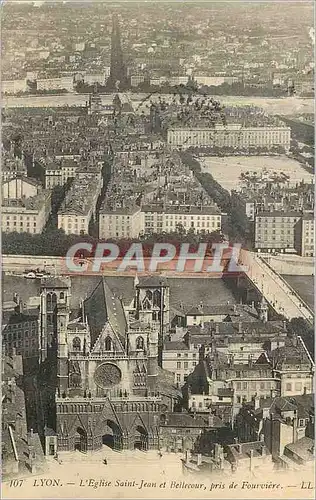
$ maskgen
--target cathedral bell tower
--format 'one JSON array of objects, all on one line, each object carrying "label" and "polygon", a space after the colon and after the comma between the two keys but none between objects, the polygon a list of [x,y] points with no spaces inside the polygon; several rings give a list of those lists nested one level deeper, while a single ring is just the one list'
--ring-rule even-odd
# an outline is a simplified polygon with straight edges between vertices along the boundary
[{"label": "cathedral bell tower", "polygon": [[44,362],[51,352],[57,354],[57,363],[58,385],[64,386],[64,382],[61,381],[65,379],[67,384],[67,365],[68,361],[67,334],[67,328],[69,320],[70,302],[70,278],[54,278],[45,279],[41,281],[40,312],[41,329],[40,354],[40,361]]},{"label": "cathedral bell tower", "polygon": [[[155,277],[145,277],[140,280],[136,287],[136,318],[139,319],[142,323],[150,325],[152,330],[156,332],[158,336],[158,365],[162,367],[162,353],[164,340],[169,331],[169,287],[162,279]],[[152,342],[152,349],[154,345],[156,342]]]}]

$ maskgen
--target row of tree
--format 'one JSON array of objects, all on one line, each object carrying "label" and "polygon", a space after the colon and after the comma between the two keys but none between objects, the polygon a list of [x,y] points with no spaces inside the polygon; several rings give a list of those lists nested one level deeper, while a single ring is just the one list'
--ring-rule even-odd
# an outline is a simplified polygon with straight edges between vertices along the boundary
[{"label": "row of tree", "polygon": [[216,181],[210,173],[202,172],[200,164],[188,151],[180,152],[182,161],[192,170],[195,176],[213,201],[217,204],[222,211],[227,214],[227,217],[223,219],[223,232],[228,235],[229,238],[232,243],[241,243],[246,248],[252,249],[253,239],[253,228],[248,219],[244,211],[240,208],[232,204],[232,199],[231,194]]},{"label": "row of tree", "polygon": [[[2,248],[3,254],[12,255],[37,255],[66,256],[67,252],[73,245],[84,242],[92,244],[92,255],[97,244],[101,242],[116,243],[120,249],[120,257],[124,256],[130,247],[132,243],[142,243],[144,256],[150,256],[152,251],[153,245],[157,242],[169,243],[175,246],[178,252],[182,243],[189,243],[192,251],[197,250],[198,244],[202,242],[206,243],[210,246],[214,243],[219,243],[223,241],[223,235],[219,232],[208,233],[204,232],[197,234],[191,229],[187,233],[180,224],[176,231],[169,233],[165,232],[161,233],[154,233],[146,234],[138,238],[115,239],[113,238],[99,240],[98,238],[88,235],[66,235],[62,229],[51,228],[40,234],[20,233],[15,232],[2,234]],[[87,257],[88,253],[81,253],[78,257]]]}]

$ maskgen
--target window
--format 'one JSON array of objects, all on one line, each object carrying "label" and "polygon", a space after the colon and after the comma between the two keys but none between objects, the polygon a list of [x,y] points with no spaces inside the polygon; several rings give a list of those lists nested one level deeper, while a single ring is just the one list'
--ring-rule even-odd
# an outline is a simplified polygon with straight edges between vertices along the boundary
[{"label": "window", "polygon": [[181,368],[181,362],[177,362],[177,367],[178,369]]},{"label": "window", "polygon": [[301,391],[302,389],[302,383],[300,382],[296,382],[295,385],[295,391]]},{"label": "window", "polygon": [[239,396],[237,396],[237,403],[240,404],[241,402],[241,397]]},{"label": "window", "polygon": [[176,377],[177,382],[180,382],[181,380],[181,374],[177,374]]},{"label": "window", "polygon": [[286,386],[286,391],[287,391],[291,392],[292,390],[292,384],[291,383],[287,383]]},{"label": "window", "polygon": [[110,336],[107,336],[105,340],[105,351],[111,351],[112,349],[112,340]]},{"label": "window", "polygon": [[177,353],[177,357],[181,357],[181,354],[179,353]]},{"label": "window", "polygon": [[184,362],[184,369],[187,369],[188,367],[188,362]]},{"label": "window", "polygon": [[241,390],[241,382],[237,382],[236,384],[236,388],[237,390]]},{"label": "window", "polygon": [[144,341],[143,336],[142,338],[141,336],[136,339],[136,349],[143,350],[144,348]]},{"label": "window", "polygon": [[73,340],[73,351],[80,351],[81,349],[81,341],[79,337],[75,337]]},{"label": "window", "polygon": [[304,419],[299,419],[299,427],[304,427],[305,421]]}]

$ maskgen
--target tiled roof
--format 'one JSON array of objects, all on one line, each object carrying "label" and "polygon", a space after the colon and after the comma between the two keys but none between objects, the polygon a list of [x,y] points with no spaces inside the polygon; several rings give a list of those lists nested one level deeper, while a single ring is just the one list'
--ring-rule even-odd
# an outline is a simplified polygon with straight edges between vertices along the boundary
[{"label": "tiled roof", "polygon": [[103,329],[106,323],[109,322],[114,331],[118,336],[123,344],[125,343],[125,334],[127,326],[125,315],[121,301],[118,297],[114,295],[104,278],[102,278],[88,299],[84,300],[84,311],[88,321],[91,335],[91,348]]},{"label": "tiled roof", "polygon": [[188,346],[183,342],[179,341],[166,341],[164,345],[164,350],[168,351],[179,350],[188,350]]},{"label": "tiled roof", "polygon": [[[253,457],[258,457],[262,456],[261,450],[265,451],[264,452],[264,456],[271,454],[268,449],[263,442],[259,441],[257,442],[241,443],[237,445],[235,444],[228,445],[227,447],[231,452],[235,460],[248,459],[250,458],[251,450],[253,453]],[[240,446],[241,452],[238,451]]]},{"label": "tiled roof", "polygon": [[167,417],[166,423],[162,426],[171,427],[182,427],[203,428],[207,428],[208,424],[206,420],[199,416],[187,413],[169,413],[165,416]]},{"label": "tiled roof", "polygon": [[68,280],[60,278],[61,277],[52,277],[50,278],[45,278],[41,280],[41,287],[62,288],[66,288],[70,285],[69,284]]},{"label": "tiled roof", "polygon": [[288,444],[285,447],[285,453],[286,455],[286,450],[288,450],[292,453],[293,453],[303,460],[306,461],[314,460],[314,452],[312,451],[314,444],[314,440],[308,437],[303,437],[294,443]]}]

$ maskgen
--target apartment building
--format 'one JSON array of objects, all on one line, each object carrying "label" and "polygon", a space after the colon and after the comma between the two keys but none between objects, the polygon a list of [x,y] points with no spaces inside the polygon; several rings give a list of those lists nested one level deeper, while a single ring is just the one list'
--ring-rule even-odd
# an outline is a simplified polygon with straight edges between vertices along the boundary
[{"label": "apartment building", "polygon": [[103,185],[101,174],[82,172],[82,174],[78,173],[78,177],[73,182],[66,196],[58,213],[58,228],[63,229],[66,234],[79,234],[77,235],[89,234],[89,229],[90,221],[96,216],[96,207]]},{"label": "apartment building", "polygon": [[268,345],[272,349],[279,347],[284,346],[287,335],[285,325],[278,321],[261,321],[257,319],[252,321],[253,318],[246,318],[245,320],[235,323],[228,319],[222,323],[219,319],[212,320],[202,326],[188,326],[186,333],[182,340],[175,341],[171,340],[165,342],[163,356],[163,368],[168,370],[174,373],[174,382],[182,386],[189,374],[193,372],[201,356],[207,356],[216,350],[219,356],[224,356],[232,362],[242,365],[246,365],[250,361],[255,362],[265,351]]},{"label": "apartment building", "polygon": [[2,94],[16,94],[22,92],[26,92],[27,90],[27,83],[26,79],[17,80],[19,79],[15,80],[6,80],[2,81],[1,86],[2,90]]},{"label": "apartment building", "polygon": [[300,337],[286,339],[288,340],[282,345],[273,349],[270,341],[270,348],[263,352],[256,361],[250,358],[246,363],[235,362],[234,357],[219,352],[216,348],[206,354],[200,356],[200,361],[195,370],[188,378],[187,382],[190,389],[189,394],[192,399],[196,394],[208,396],[209,395],[218,394],[218,387],[233,390],[233,412],[236,416],[244,401],[249,401],[255,397],[288,396],[313,392],[313,384],[314,364],[308,352],[304,343]]},{"label": "apartment building", "polygon": [[140,74],[141,75],[131,75],[131,86],[133,87],[137,87],[137,86],[145,81],[145,76]]},{"label": "apartment building", "polygon": [[45,165],[45,181],[44,179],[46,189],[52,189],[57,185],[61,186],[65,184],[68,180],[73,178],[76,176],[76,172],[80,169],[80,165],[78,161],[70,158],[63,158],[58,160],[56,156],[56,160],[48,161]]},{"label": "apartment building", "polygon": [[198,233],[204,232],[209,233],[221,230],[222,216],[217,207],[213,206],[204,206],[200,207],[192,206],[187,206],[171,205],[163,207],[156,205],[148,205],[141,207],[144,214],[144,233],[150,233],[173,232],[177,230],[181,227],[186,231],[193,230]]},{"label": "apartment building", "polygon": [[17,306],[16,310],[3,312],[2,319],[2,342],[4,351],[7,354],[12,354],[15,349],[16,354],[21,355],[23,358],[38,357],[39,353],[40,338],[39,333],[39,309],[30,309],[24,310],[20,302]]},{"label": "apartment building", "polygon": [[297,251],[301,256],[306,257],[313,257],[315,250],[315,221],[313,213],[305,213],[301,218],[298,223],[296,227],[295,234],[295,247]]},{"label": "apartment building", "polygon": [[43,79],[37,79],[37,90],[66,90],[70,92],[73,91],[74,84],[73,83],[73,77],[68,77],[64,76],[64,77],[49,78]]},{"label": "apartment building", "polygon": [[2,148],[2,182],[5,182],[16,177],[27,177],[27,168],[25,164],[23,154],[21,158],[14,156],[13,150],[7,151]]},{"label": "apartment building", "polygon": [[255,248],[258,252],[262,251],[267,252],[276,251],[284,253],[297,253],[295,242],[296,226],[300,223],[302,215],[300,212],[272,211],[270,212],[259,212],[255,217]]},{"label": "apartment building", "polygon": [[284,148],[286,152],[290,150],[291,130],[289,127],[244,127],[240,124],[228,124],[227,126],[221,125],[217,125],[213,128],[199,127],[183,128],[185,127],[177,127],[169,128],[167,132],[167,141],[170,146],[176,148],[180,147],[185,149],[191,147],[216,147],[220,148],[231,147],[243,149],[252,148],[271,148],[277,146]]},{"label": "apartment building", "polygon": [[2,184],[2,230],[5,232],[27,232],[35,234],[41,233],[45,226],[51,211],[51,192],[47,190],[42,190],[40,183],[33,179],[23,178],[14,178]]},{"label": "apartment building", "polygon": [[111,209],[105,205],[100,209],[99,220],[99,238],[136,238],[144,231],[144,214],[139,206],[133,205],[126,207],[120,207]]},{"label": "apartment building", "polygon": [[193,372],[199,361],[199,351],[192,346],[192,348],[186,343],[182,341],[166,341],[164,346],[163,355],[163,368],[173,373],[174,375],[174,381],[176,385],[181,387],[185,382],[188,375]]}]

